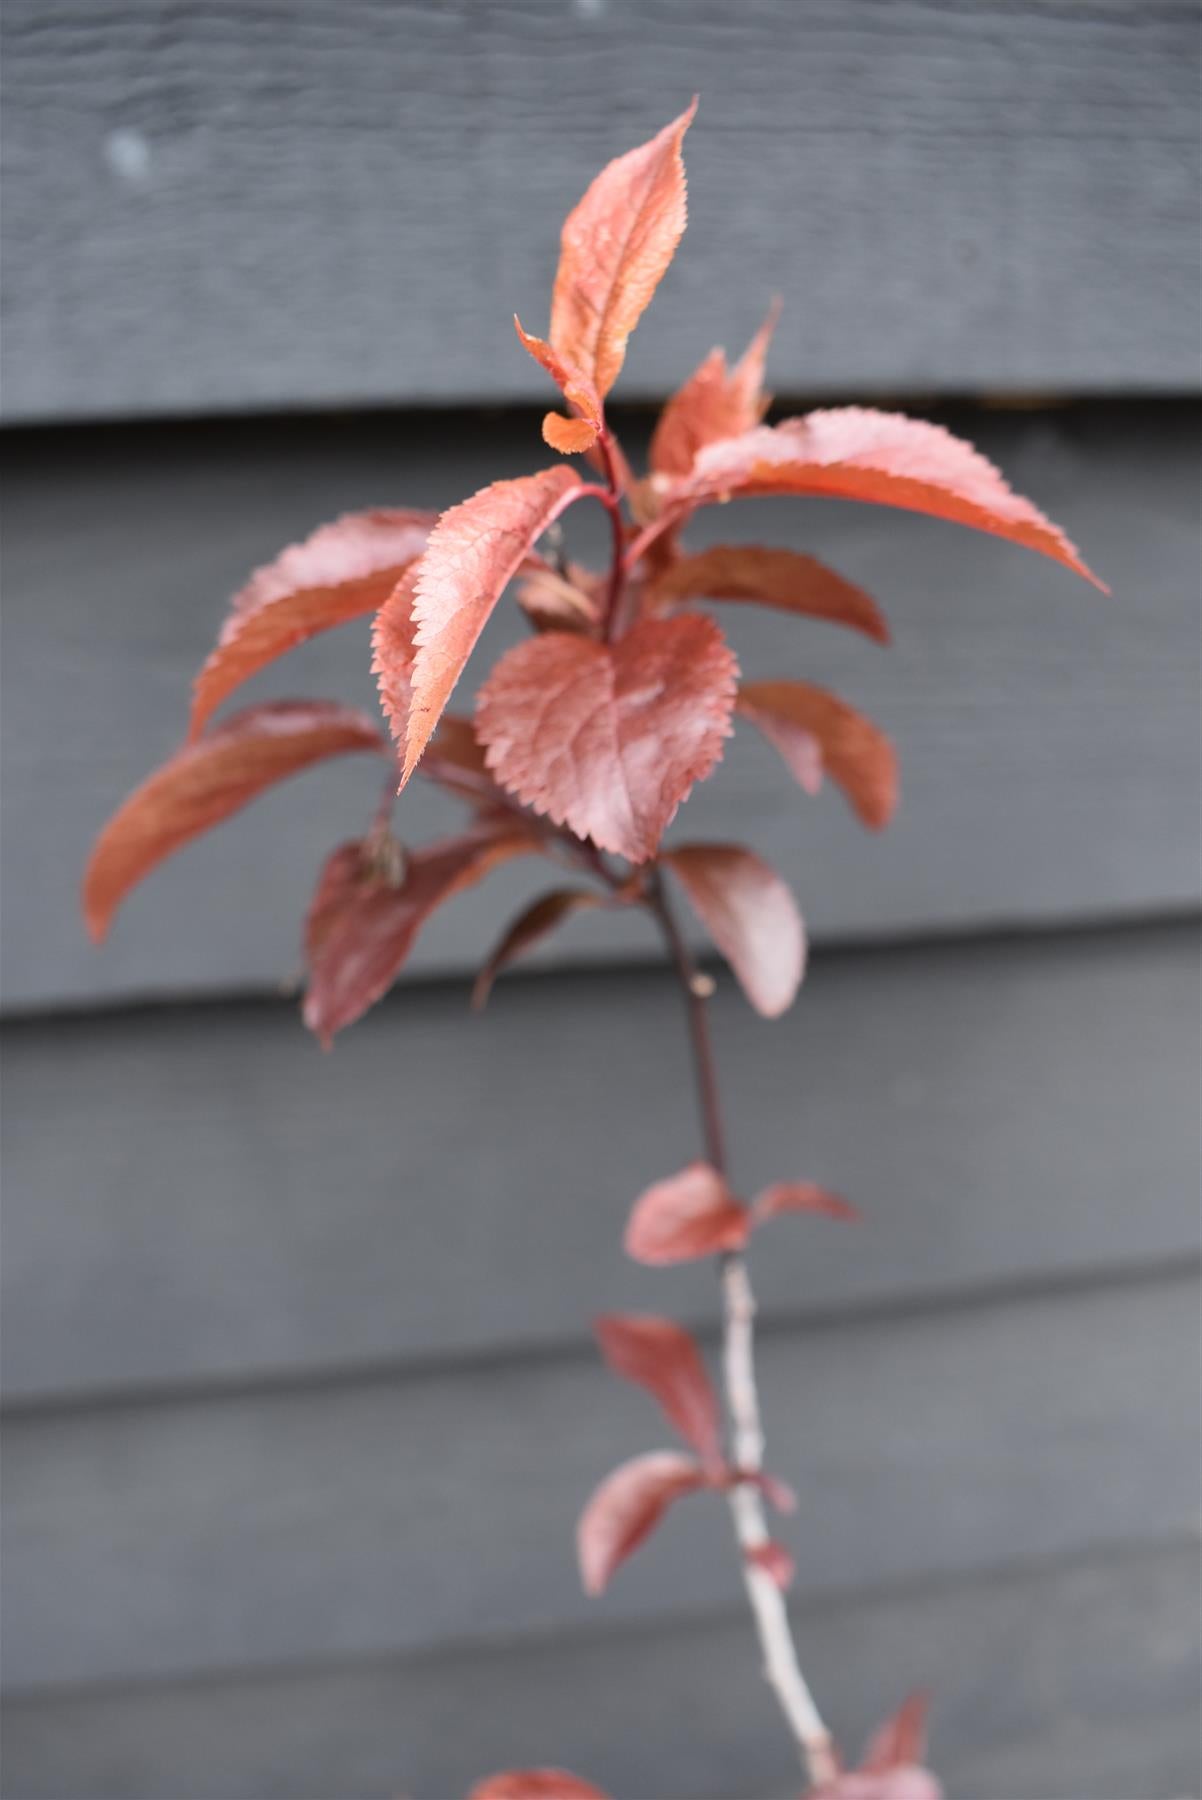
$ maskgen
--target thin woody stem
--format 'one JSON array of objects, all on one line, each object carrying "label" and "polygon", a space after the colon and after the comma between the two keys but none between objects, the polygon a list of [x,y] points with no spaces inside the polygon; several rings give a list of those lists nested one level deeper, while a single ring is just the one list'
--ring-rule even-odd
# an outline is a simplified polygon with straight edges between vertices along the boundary
[{"label": "thin woody stem", "polygon": [[[809,1780],[817,1786],[835,1779],[838,1765],[832,1739],[818,1711],[799,1664],[783,1594],[772,1574],[755,1556],[770,1540],[761,1491],[754,1478],[763,1471],[764,1443],[754,1360],[754,1321],[756,1304],[745,1259],[739,1252],[728,1252],[719,1259],[723,1298],[723,1377],[731,1434],[731,1460],[742,1479],[733,1482],[728,1495],[736,1536],[742,1555],[744,1580],[761,1647],[765,1672],[796,1743]],[[710,985],[696,969],[657,870],[648,883],[647,904],[660,925],[686,1001],[707,1159],[722,1175],[726,1173],[725,1146],[707,1004]]]}]

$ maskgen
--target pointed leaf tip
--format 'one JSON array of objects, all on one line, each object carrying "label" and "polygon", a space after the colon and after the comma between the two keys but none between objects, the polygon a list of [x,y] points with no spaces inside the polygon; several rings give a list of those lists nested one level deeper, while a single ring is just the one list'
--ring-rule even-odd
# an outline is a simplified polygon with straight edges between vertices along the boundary
[{"label": "pointed leaf tip", "polygon": [[605,1315],[594,1321],[594,1329],[606,1363],[615,1373],[650,1392],[676,1430],[699,1454],[708,1469],[716,1470],[722,1465],[720,1417],[717,1400],[699,1348],[690,1333],[670,1320],[650,1315]]},{"label": "pointed leaf tip", "polygon": [[751,1207],[751,1224],[758,1226],[770,1218],[790,1213],[809,1213],[856,1223],[862,1218],[857,1209],[840,1196],[812,1182],[780,1182],[767,1187],[758,1194]]},{"label": "pointed leaf tip", "polygon": [[897,754],[889,738],[870,719],[829,691],[804,682],[774,680],[743,683],[736,704],[737,713],[755,725],[773,747],[802,786],[811,792],[813,745],[817,743],[822,769],[843,791],[862,823],[871,829],[882,829],[891,819],[898,803],[899,781]]},{"label": "pointed leaf tip", "polygon": [[687,1493],[708,1485],[705,1473],[697,1460],[676,1452],[660,1451],[638,1456],[620,1465],[598,1485],[585,1507],[577,1526],[577,1548],[582,1583],[587,1594],[597,1596],[604,1590],[618,1566],[648,1537],[670,1505]]},{"label": "pointed leaf tip", "polygon": [[731,967],[751,1004],[763,1017],[778,1018],[792,1003],[805,971],[806,941],[803,923],[788,885],[764,860],[738,845],[721,844],[685,845],[665,853],[663,860],[682,885],[693,908]]}]

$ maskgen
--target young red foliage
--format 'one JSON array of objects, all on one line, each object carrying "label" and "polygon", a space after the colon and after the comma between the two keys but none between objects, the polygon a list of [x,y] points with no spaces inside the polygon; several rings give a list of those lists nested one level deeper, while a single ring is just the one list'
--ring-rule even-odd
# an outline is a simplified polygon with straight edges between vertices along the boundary
[{"label": "young red foliage", "polygon": [[746,1560],[754,1566],[762,1568],[782,1591],[787,1591],[795,1576],[795,1560],[788,1548],[777,1540],[769,1539],[762,1543],[751,1547],[746,1553]]},{"label": "young red foliage", "polygon": [[563,1770],[555,1768],[538,1768],[506,1771],[496,1774],[474,1785],[467,1800],[608,1800],[607,1796],[592,1784]]},{"label": "young red foliage", "polygon": [[694,1162],[674,1175],[650,1186],[637,1200],[629,1218],[624,1239],[624,1249],[635,1260],[652,1266],[671,1264],[743,1247],[749,1234],[748,1209],[731,1194],[724,1178],[706,1162]]},{"label": "young red foliage", "polygon": [[594,630],[600,622],[595,578],[577,565],[569,565],[563,573],[546,566],[533,569],[520,583],[517,592],[518,602],[535,628],[540,631],[559,630],[586,632]]},{"label": "young red foliage", "polygon": [[860,1215],[855,1207],[838,1195],[811,1182],[782,1182],[771,1185],[760,1192],[752,1203],[751,1218],[754,1227],[770,1218],[789,1213],[810,1213],[847,1221],[859,1221]]},{"label": "young red foliage", "polygon": [[266,788],[328,757],[353,752],[385,753],[387,745],[374,723],[359,711],[326,701],[281,701],[246,709],[173,754],[131,795],[108,822],[95,844],[84,875],[82,898],[87,928],[97,942],[104,936],[122,899],[152,868],[210,827],[240,810]]},{"label": "young red foliage", "polygon": [[804,974],[806,947],[804,927],[790,889],[763,860],[737,845],[685,845],[665,853],[662,859],[682,885],[694,909],[732,969],[752,1006],[764,1017],[777,1018],[790,1006]]},{"label": "young red foliage", "polygon": [[736,704],[737,712],[756,726],[779,753],[801,786],[812,792],[813,746],[816,742],[823,770],[841,787],[863,824],[880,830],[891,819],[898,800],[897,757],[892,743],[872,721],[830,692],[805,682],[774,680],[741,684]]},{"label": "young red foliage", "polygon": [[885,645],[890,641],[889,628],[880,610],[868,594],[812,557],[788,550],[756,546],[718,545],[692,556],[683,556],[668,564],[649,582],[644,602],[649,610],[663,609],[696,599],[758,603],[783,612],[843,624]]},{"label": "young red foliage", "polygon": [[896,1713],[877,1728],[866,1747],[859,1766],[862,1770],[875,1772],[922,1763],[927,1750],[930,1697],[925,1691],[917,1691],[908,1696]]},{"label": "young red foliage", "polygon": [[728,371],[724,351],[715,347],[685,384],[665,404],[652,437],[649,458],[652,471],[659,476],[688,474],[699,450],[711,442],[739,435],[757,426],[767,409],[769,400],[763,390],[766,354],[779,312],[779,305],[775,304],[734,369]]},{"label": "young red foliage", "polygon": [[195,739],[215,709],[241,684],[272,661],[313,636],[379,608],[423,549],[437,517],[428,512],[376,510],[345,516],[317,530],[304,542],[289,547],[274,561],[258,571],[235,598],[216,647],[195,680],[189,735]]},{"label": "young red foliage", "polygon": [[650,1392],[681,1436],[697,1451],[707,1469],[715,1471],[722,1467],[721,1432],[718,1404],[699,1349],[689,1333],[669,1320],[647,1315],[607,1315],[594,1320],[594,1329],[606,1362],[615,1373]]},{"label": "young red foliage", "polygon": [[598,895],[588,889],[560,889],[551,891],[532,902],[511,924],[490,954],[478,975],[472,991],[472,1004],[478,1011],[485,1005],[498,975],[554,931],[574,912],[597,908],[605,903]]},{"label": "young red foliage", "polygon": [[552,447],[566,454],[583,452],[593,445],[603,425],[603,406],[595,384],[566,362],[546,340],[526,332],[515,314],[514,324],[521,343],[559,385],[567,401],[575,410],[576,416],[566,418],[555,412],[545,414],[542,426],[543,439]]},{"label": "young red foliage", "polygon": [[490,768],[502,786],[577,835],[637,863],[655,856],[663,833],[695,782],[705,777],[720,757],[735,700],[737,664],[716,625],[697,614],[642,622],[613,644],[550,631],[510,650],[499,661],[477,697],[476,724]]},{"label": "young red foliage", "polygon": [[616,1569],[649,1536],[669,1506],[684,1495],[708,1485],[707,1474],[695,1459],[670,1450],[639,1455],[616,1468],[594,1490],[577,1524],[577,1545],[581,1579],[586,1593],[596,1596],[604,1590]]}]

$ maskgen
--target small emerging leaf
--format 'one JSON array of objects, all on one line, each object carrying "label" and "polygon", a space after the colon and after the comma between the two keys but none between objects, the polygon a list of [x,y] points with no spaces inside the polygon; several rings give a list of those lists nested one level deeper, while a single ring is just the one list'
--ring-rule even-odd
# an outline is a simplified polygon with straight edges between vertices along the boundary
[{"label": "small emerging leaf", "polygon": [[548,413],[542,421],[543,440],[566,455],[587,451],[596,440],[603,422],[602,405],[594,383],[574,369],[543,339],[526,332],[515,314],[514,323],[519,339],[527,350],[556,381],[569,404],[576,408],[578,416],[566,418],[554,412]]},{"label": "small emerging leaf", "polygon": [[762,859],[737,845],[686,845],[666,853],[663,859],[683,886],[693,908],[733,970],[752,1006],[765,1017],[779,1017],[792,1003],[804,973],[806,950],[804,927],[791,892],[782,879]]},{"label": "small emerging leaf", "polygon": [[680,144],[697,108],[695,99],[687,111],[645,144],[615,159],[598,175],[564,224],[551,308],[550,343],[562,361],[591,383],[602,399],[609,392],[624,360],[627,340],[672,259],[686,222],[686,188]]},{"label": "small emerging leaf", "polygon": [[650,1265],[667,1265],[741,1247],[747,1240],[749,1228],[747,1208],[731,1194],[722,1176],[707,1163],[695,1162],[676,1174],[651,1186],[641,1195],[630,1214],[623,1247],[634,1260]]},{"label": "small emerging leaf", "polygon": [[697,1344],[687,1331],[669,1320],[649,1315],[607,1315],[594,1320],[594,1327],[605,1361],[614,1372],[650,1392],[683,1438],[699,1453],[708,1470],[722,1465],[720,1416],[716,1397]]},{"label": "small emerging leaf", "polygon": [[889,641],[888,625],[876,604],[866,593],[812,557],[788,550],[756,546],[719,545],[668,564],[649,586],[646,603],[650,611],[701,598],[758,603],[788,613],[844,624],[883,644]]},{"label": "small emerging leaf", "polygon": [[864,1771],[880,1771],[922,1763],[927,1753],[928,1725],[931,1697],[924,1691],[917,1691],[907,1697],[899,1709],[876,1730],[865,1750],[859,1766]]},{"label": "small emerging leaf", "polygon": [[770,1218],[789,1213],[810,1213],[847,1221],[859,1221],[860,1215],[855,1207],[838,1195],[811,1182],[780,1182],[765,1188],[752,1202],[751,1221],[757,1226]]},{"label": "small emerging leaf", "polygon": [[421,553],[437,516],[428,512],[375,510],[347,515],[323,527],[301,543],[288,547],[274,562],[258,570],[234,600],[217,645],[195,681],[189,735],[195,739],[215,709],[243,682],[276,658],[321,632],[380,608],[405,571]]},{"label": "small emerging leaf", "polygon": [[695,782],[705,777],[719,759],[733,706],[737,665],[717,626],[701,616],[685,615],[675,619],[642,621],[612,645],[553,631],[515,647],[500,659],[478,696],[476,719],[489,767],[500,784],[527,804],[603,848],[641,863],[655,854],[664,831]]},{"label": "small emerging leaf", "polygon": [[565,1771],[554,1768],[504,1771],[487,1778],[473,1787],[467,1800],[608,1800],[607,1796],[592,1784]]},{"label": "small emerging leaf", "polygon": [[694,1459],[675,1452],[662,1451],[641,1455],[622,1464],[601,1482],[589,1500],[577,1526],[577,1545],[581,1578],[586,1593],[596,1596],[603,1591],[618,1566],[632,1554],[653,1530],[668,1507],[685,1494],[708,1485],[705,1472]]},{"label": "small emerging leaf", "polygon": [[766,352],[780,311],[775,303],[738,363],[728,371],[724,351],[715,347],[685,384],[665,403],[652,438],[649,461],[656,475],[687,475],[700,449],[711,442],[743,434],[759,424],[769,404],[763,389]]},{"label": "small emerging leaf", "polygon": [[795,1559],[785,1545],[776,1540],[769,1539],[745,1552],[746,1560],[754,1566],[763,1569],[783,1592],[792,1585],[795,1574]]},{"label": "small emerging leaf", "polygon": [[[402,786],[410,777],[479,636],[500,595],[539,536],[574,499],[582,486],[572,469],[559,465],[530,476],[493,484],[442,515],[416,568],[411,611],[415,647],[411,677],[411,697],[405,722]],[[381,674],[381,690],[387,707],[388,699]]]},{"label": "small emerging leaf", "polygon": [[561,889],[551,891],[533,902],[513,921],[482,967],[473,988],[472,1003],[476,1009],[484,1008],[498,975],[556,929],[575,911],[600,907],[604,902],[600,896],[587,889]]},{"label": "small emerging leaf", "polygon": [[745,682],[738,693],[737,712],[759,728],[783,759],[801,785],[811,792],[812,744],[818,743],[822,767],[843,790],[863,824],[877,830],[888,824],[898,800],[898,770],[896,753],[890,740],[872,721],[830,692],[807,683],[788,681]]},{"label": "small emerging leaf", "polygon": [[323,701],[281,701],[245,709],[182,748],[151,774],[108,821],[97,839],[85,872],[82,899],[87,928],[97,942],[104,936],[125,895],[156,866],[195,837],[242,809],[266,788],[326,758],[350,752],[386,753],[387,743],[369,717],[354,709]]}]

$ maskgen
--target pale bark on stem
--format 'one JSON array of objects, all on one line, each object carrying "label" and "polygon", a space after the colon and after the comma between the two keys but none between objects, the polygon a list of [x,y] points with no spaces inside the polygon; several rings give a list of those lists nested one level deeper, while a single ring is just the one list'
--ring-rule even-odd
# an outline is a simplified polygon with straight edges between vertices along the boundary
[{"label": "pale bark on stem", "polygon": [[[730,1251],[720,1259],[723,1300],[723,1380],[730,1427],[730,1461],[742,1477],[728,1491],[736,1538],[742,1555],[744,1580],[764,1661],[764,1672],[797,1745],[808,1779],[817,1786],[834,1779],[839,1771],[834,1746],[801,1671],[784,1597],[772,1574],[752,1558],[770,1539],[761,1491],[754,1478],[763,1470],[764,1444],[754,1358],[755,1299],[744,1256]],[[648,900],[662,930],[686,999],[707,1156],[719,1173],[726,1174],[724,1142],[707,1008],[708,987],[698,975],[657,873],[649,885]]]}]

